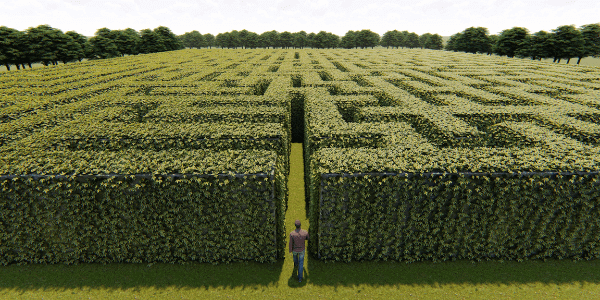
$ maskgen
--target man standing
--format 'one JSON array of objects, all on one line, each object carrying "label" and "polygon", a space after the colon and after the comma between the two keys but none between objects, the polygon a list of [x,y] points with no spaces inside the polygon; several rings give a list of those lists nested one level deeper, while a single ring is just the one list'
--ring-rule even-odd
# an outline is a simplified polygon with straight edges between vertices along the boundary
[{"label": "man standing", "polygon": [[289,252],[293,254],[294,267],[298,267],[298,276],[299,282],[302,282],[303,270],[303,265],[305,250],[305,240],[309,240],[309,235],[307,231],[300,228],[301,224],[300,220],[296,220],[295,223],[296,229],[290,233]]}]

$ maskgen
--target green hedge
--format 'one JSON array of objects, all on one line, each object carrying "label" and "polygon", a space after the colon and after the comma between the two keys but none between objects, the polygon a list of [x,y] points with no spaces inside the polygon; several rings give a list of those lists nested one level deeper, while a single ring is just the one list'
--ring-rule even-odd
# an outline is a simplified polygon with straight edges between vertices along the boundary
[{"label": "green hedge", "polygon": [[[600,158],[591,151],[587,153],[556,153],[555,157],[542,159],[539,149],[523,149],[521,159],[510,156],[510,151],[458,149],[425,153],[409,153],[388,149],[342,149],[324,148],[315,153],[311,164],[310,207],[310,233],[316,240],[309,244],[309,251],[322,260],[355,260],[388,259],[404,261],[463,259],[513,259],[517,260],[543,258],[600,258],[600,177],[599,172]],[[578,172],[562,171],[569,170],[582,170]]]},{"label": "green hedge", "polygon": [[5,265],[10,263],[139,262],[155,261],[170,262],[202,261],[215,263],[248,260],[273,262],[283,256],[287,237],[284,226],[286,185],[282,162],[277,162],[277,153],[270,151],[225,151],[219,152],[192,150],[144,151],[130,149],[118,151],[51,151],[42,156],[36,154],[20,155],[6,152],[0,161],[0,193],[0,205],[3,212],[0,223],[0,263]]}]

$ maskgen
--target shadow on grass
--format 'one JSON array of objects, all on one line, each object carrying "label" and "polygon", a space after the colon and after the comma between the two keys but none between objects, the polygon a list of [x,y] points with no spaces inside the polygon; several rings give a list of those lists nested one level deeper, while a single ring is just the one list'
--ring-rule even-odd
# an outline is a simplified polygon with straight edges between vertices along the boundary
[{"label": "shadow on grass", "polygon": [[227,288],[244,287],[257,289],[277,284],[282,273],[286,275],[288,287],[302,287],[309,283],[318,286],[353,286],[363,284],[375,286],[412,285],[429,285],[433,287],[449,284],[521,284],[540,283],[551,284],[574,283],[600,283],[600,260],[580,261],[565,260],[527,261],[522,262],[510,261],[501,262],[495,261],[477,262],[461,261],[436,263],[430,262],[405,263],[401,262],[324,262],[314,259],[304,259],[303,283],[298,282],[297,269],[283,268],[283,260],[273,264],[264,264],[253,262],[240,262],[216,265],[194,263],[186,265],[170,264],[154,264],[149,267],[145,264],[118,264],[40,265],[42,264],[0,266],[0,289],[15,289],[19,291],[43,289],[70,289],[83,287],[117,289],[133,289],[146,287],[163,288],[170,287],[205,288],[205,289],[218,287]]},{"label": "shadow on grass", "polygon": [[0,289],[32,290],[53,288],[58,289],[70,289],[83,287],[117,289],[132,289],[146,287],[164,288],[169,287],[185,287],[198,288],[221,287],[225,288],[246,287],[255,287],[272,285],[278,282],[283,266],[283,259],[273,264],[253,262],[236,262],[228,264],[213,265],[209,263],[190,263],[186,265],[162,263],[152,264],[115,263],[111,264],[81,264],[75,265],[53,264],[46,265],[40,264],[0,266]]},{"label": "shadow on grass", "polygon": [[304,263],[309,266],[309,274],[308,278],[311,284],[327,286],[349,286],[364,284],[376,286],[395,285],[427,285],[436,286],[448,284],[496,284],[500,285],[541,283],[548,284],[581,283],[600,283],[600,260],[586,260],[574,261],[570,259],[557,260],[559,259],[533,260],[520,262],[514,261],[489,261],[473,262],[466,260],[449,261],[437,263],[430,261],[412,263],[387,261],[340,262],[324,262],[312,257]]}]

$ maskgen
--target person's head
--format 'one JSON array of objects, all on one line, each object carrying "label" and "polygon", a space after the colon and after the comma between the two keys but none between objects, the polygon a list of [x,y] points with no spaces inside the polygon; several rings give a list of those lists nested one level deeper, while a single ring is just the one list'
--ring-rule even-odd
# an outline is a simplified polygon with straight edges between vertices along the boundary
[{"label": "person's head", "polygon": [[295,223],[296,229],[299,229],[301,227],[301,223],[300,220],[296,220]]}]

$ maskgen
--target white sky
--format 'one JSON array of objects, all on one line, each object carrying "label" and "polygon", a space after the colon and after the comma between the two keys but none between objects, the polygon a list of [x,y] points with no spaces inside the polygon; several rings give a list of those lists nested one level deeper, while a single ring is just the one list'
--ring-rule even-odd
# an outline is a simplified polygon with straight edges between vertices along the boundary
[{"label": "white sky", "polygon": [[258,33],[271,30],[296,32],[302,30],[309,33],[324,30],[342,36],[349,30],[369,29],[381,35],[389,30],[406,30],[420,34],[428,32],[448,36],[472,26],[487,27],[492,34],[517,26],[528,28],[531,33],[541,30],[549,31],[561,25],[581,25],[600,22],[600,1],[577,0],[573,1],[543,0],[456,0],[452,1],[436,0],[389,1],[383,0],[263,0],[259,1],[227,0],[173,0],[169,1],[159,0],[0,0],[2,11],[0,25],[22,30],[44,24],[66,31],[74,30],[87,36],[92,36],[98,28],[123,29],[130,27],[138,31],[148,28],[152,29],[162,25],[168,27],[177,35],[197,29],[202,34],[209,33],[216,34],[229,31],[246,29]]}]

